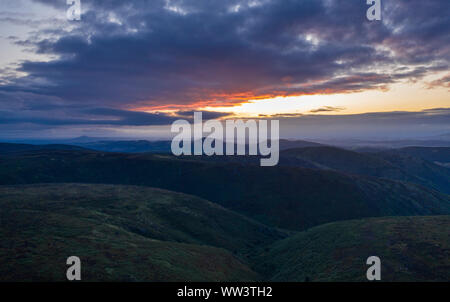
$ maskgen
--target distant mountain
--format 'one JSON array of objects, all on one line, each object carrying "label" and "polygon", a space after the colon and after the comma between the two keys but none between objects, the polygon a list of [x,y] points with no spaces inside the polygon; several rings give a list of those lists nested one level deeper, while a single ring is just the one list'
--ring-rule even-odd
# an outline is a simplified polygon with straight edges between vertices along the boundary
[{"label": "distant mountain", "polygon": [[[102,151],[114,152],[133,153],[142,153],[146,152],[157,153],[171,153],[171,141],[160,141],[134,140],[125,140],[115,141],[108,140],[104,141],[97,141],[82,143],[75,143],[76,145],[91,149]],[[303,147],[322,146],[322,145],[317,143],[305,141],[297,140],[287,140],[281,139],[279,143],[280,150]],[[225,143],[221,142],[224,146],[225,151]]]},{"label": "distant mountain", "polygon": [[393,150],[389,150],[388,153],[396,153],[405,154],[416,157],[421,158],[428,161],[440,164],[450,164],[450,147],[409,147]]},{"label": "distant mountain", "polygon": [[143,187],[75,184],[0,187],[0,261],[0,281],[65,281],[65,259],[72,254],[81,258],[83,263],[83,281],[228,281],[259,280],[259,276],[249,268],[243,259],[243,253],[257,246],[263,246],[285,237],[287,233],[272,229],[200,198],[173,192]]},{"label": "distant mountain", "polygon": [[[69,138],[38,138],[20,139],[22,138],[14,139],[3,139],[2,142],[7,143],[27,144],[38,145],[47,145],[51,144],[62,145],[73,145],[79,143],[85,143],[99,141],[112,140],[111,138],[99,137],[79,136],[81,137]],[[118,138],[113,140],[119,140]]]},{"label": "distant mountain", "polygon": [[99,141],[84,143],[77,143],[77,145],[90,149],[101,151],[111,152],[134,153],[142,153],[147,152],[160,153],[166,153],[171,152],[171,141],[154,141],[139,140],[135,141]]},{"label": "distant mountain", "polygon": [[450,216],[442,216],[420,217],[394,217],[372,218],[326,224],[316,227],[275,243],[269,247],[263,248],[253,260],[255,269],[268,279],[275,281],[357,281],[362,282],[366,281],[366,259],[370,256],[378,256],[381,261],[381,280],[386,282],[393,281],[450,281],[450,268],[449,264],[450,254]]},{"label": "distant mountain", "polygon": [[[50,141],[31,141],[31,143],[24,144],[8,143],[0,143],[0,153],[2,150],[14,152],[19,151],[42,150],[48,150],[52,148],[56,150],[75,150],[88,149],[107,152],[132,153],[171,153],[171,140],[165,140],[152,141],[144,140],[114,140],[102,138],[96,138],[84,136],[72,139],[65,139]],[[287,140],[281,139],[279,143],[280,150],[304,147],[323,146],[321,144],[307,141],[297,140]]]},{"label": "distant mountain", "polygon": [[84,136],[80,136],[78,137],[66,139],[61,139],[62,142],[69,144],[84,143],[88,143],[100,141],[111,140],[107,138],[95,137]]},{"label": "distant mountain", "polygon": [[[281,152],[280,157],[280,165],[304,167],[313,167],[319,169],[325,169],[338,171],[346,173],[378,177],[410,182],[430,187],[441,191],[450,195],[450,169],[435,164],[417,157],[413,157],[403,150],[409,150],[409,148],[405,149],[397,149],[379,152],[362,153],[343,149],[335,147],[327,147],[312,147],[292,149]],[[432,154],[434,150],[438,150],[442,148],[420,148],[422,154]],[[445,157],[445,151],[448,148],[443,148],[442,157]]]},{"label": "distant mountain", "polygon": [[38,151],[49,150],[47,151],[56,150],[86,150],[86,148],[83,148],[78,146],[58,144],[37,145],[27,144],[4,143],[0,143],[0,154],[4,154],[22,152],[34,151]]},{"label": "distant mountain", "polygon": [[333,221],[391,215],[423,215],[450,214],[450,197],[433,190],[407,183],[375,178],[344,174],[332,171],[308,169],[293,167],[261,167],[249,164],[212,162],[177,158],[171,155],[153,154],[128,154],[76,151],[38,151],[0,158],[0,184],[55,183],[68,182],[101,183],[151,186],[195,195],[204,198],[270,226],[298,230]]}]

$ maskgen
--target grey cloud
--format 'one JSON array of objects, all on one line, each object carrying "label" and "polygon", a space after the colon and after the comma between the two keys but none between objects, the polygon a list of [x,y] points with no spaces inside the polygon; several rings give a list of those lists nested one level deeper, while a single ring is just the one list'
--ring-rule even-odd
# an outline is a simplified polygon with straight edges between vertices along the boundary
[{"label": "grey cloud", "polygon": [[325,106],[320,108],[310,110],[311,113],[328,112],[336,112],[341,111],[346,109],[343,107],[342,107]]},{"label": "grey cloud", "polygon": [[[450,54],[450,2],[446,0],[423,1],[419,0],[384,1],[383,22],[368,22],[365,17],[368,6],[362,0],[303,0],[217,1],[195,0],[152,1],[84,0],[82,21],[77,23],[58,24],[57,28],[36,29],[30,38],[14,42],[34,49],[38,53],[58,57],[46,62],[26,61],[17,70],[26,73],[26,77],[9,77],[7,82],[0,83],[0,109],[16,110],[16,120],[52,124],[52,118],[45,119],[45,109],[51,115],[50,107],[59,106],[58,112],[71,118],[73,123],[95,122],[78,116],[72,117],[74,108],[123,110],[133,108],[191,108],[209,105],[227,105],[260,96],[270,96],[363,91],[369,89],[388,89],[390,84],[405,80],[419,80],[431,72],[448,70]],[[117,119],[97,122],[144,124],[168,122],[169,116],[131,115],[125,110]],[[68,9],[63,0],[35,0],[62,10]],[[112,15],[121,22],[111,22]]]}]

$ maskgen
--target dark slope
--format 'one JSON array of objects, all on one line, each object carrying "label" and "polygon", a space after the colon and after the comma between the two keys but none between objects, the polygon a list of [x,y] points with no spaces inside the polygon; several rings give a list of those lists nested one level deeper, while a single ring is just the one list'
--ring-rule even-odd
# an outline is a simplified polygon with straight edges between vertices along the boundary
[{"label": "dark slope", "polygon": [[427,186],[448,194],[450,194],[450,169],[418,157],[414,157],[410,155],[398,153],[383,152],[377,155],[398,167],[412,176],[409,181]]},{"label": "dark slope", "polygon": [[450,213],[450,197],[416,185],[380,179],[346,175],[330,171],[285,167],[263,167],[233,163],[224,164],[194,160],[181,160],[168,155],[133,155],[71,151],[54,151],[29,153],[0,159],[0,184],[10,184],[52,182],[81,182],[142,185],[162,188],[197,195],[258,220],[268,225],[298,230],[327,222],[365,217],[392,215],[430,215]]},{"label": "dark slope", "polygon": [[366,281],[366,259],[370,256],[378,256],[381,260],[381,281],[450,281],[450,216],[437,216],[415,217],[388,217],[339,222],[322,225],[300,233],[294,236],[278,242],[267,248],[254,258],[255,268],[268,278],[275,281]]},{"label": "dark slope", "polygon": [[[372,154],[359,153],[357,152],[335,147],[308,147],[304,148],[300,148],[285,150],[280,155],[282,163],[288,163],[295,165],[302,166],[302,162],[307,162],[319,168],[340,171],[347,173],[355,174],[368,175],[378,177],[392,177],[407,178],[407,175],[389,162]],[[296,160],[300,161],[297,164]]]},{"label": "dark slope", "polygon": [[185,281],[250,280],[259,278],[243,261],[238,259],[239,255],[258,245],[265,245],[286,236],[280,232],[264,226],[207,201],[188,195],[152,188],[128,186],[71,184],[41,185],[0,187],[0,251],[0,280],[65,280],[65,259],[74,254],[82,259],[83,269],[83,280]]},{"label": "dark slope", "polygon": [[440,191],[447,194],[450,194],[450,169],[445,168],[425,160],[395,151],[388,151],[376,153],[363,153],[332,147],[309,147],[307,148],[292,149],[281,152],[280,158],[280,164],[290,166],[307,167],[314,166],[319,169],[326,169],[339,171],[347,173],[386,178],[390,179],[410,182],[426,186]]},{"label": "dark slope", "polygon": [[393,154],[402,154],[407,155],[426,160],[432,162],[442,164],[450,164],[450,147],[408,147],[399,149],[392,150],[388,150],[384,153]]}]

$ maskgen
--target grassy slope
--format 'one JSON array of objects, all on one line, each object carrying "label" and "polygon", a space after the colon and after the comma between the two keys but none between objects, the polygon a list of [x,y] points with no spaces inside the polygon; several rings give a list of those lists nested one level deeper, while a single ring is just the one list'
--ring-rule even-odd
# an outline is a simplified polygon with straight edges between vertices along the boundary
[{"label": "grassy slope", "polygon": [[406,147],[400,149],[385,151],[388,153],[394,153],[407,154],[412,156],[417,157],[433,162],[450,163],[450,147]]},{"label": "grassy slope", "polygon": [[318,226],[276,243],[262,251],[254,259],[256,269],[269,278],[276,281],[366,281],[366,271],[368,267],[365,262],[368,257],[374,255],[380,257],[382,265],[381,269],[382,281],[450,281],[450,216],[430,216],[428,217],[393,217],[373,218],[333,223]]},{"label": "grassy slope", "polygon": [[374,176],[381,177],[391,176],[394,177],[406,177],[406,174],[390,163],[372,154],[366,154],[334,147],[322,146],[324,147],[311,147],[291,149],[282,152],[281,155],[282,160],[286,160],[288,164],[294,165],[293,157],[298,160],[310,162],[320,168],[341,171],[348,173]]},{"label": "grassy slope", "polygon": [[406,153],[402,153],[403,149],[373,153],[363,153],[332,147],[327,147],[311,147],[288,150],[281,152],[281,158],[280,163],[284,165],[305,167],[305,163],[310,165],[314,165],[318,168],[335,170],[347,173],[387,178],[395,180],[406,181],[430,187],[441,191],[447,194],[450,194],[450,169],[435,164],[417,157],[412,157]]},{"label": "grassy slope", "polygon": [[394,153],[385,152],[377,154],[381,157],[404,170],[410,175],[412,175],[416,178],[410,181],[439,190],[447,194],[450,194],[450,169],[418,157],[414,157],[410,155],[399,153]]},{"label": "grassy slope", "polygon": [[396,182],[382,179],[345,175],[337,172],[287,167],[263,167],[233,163],[222,163],[181,160],[168,155],[132,155],[75,151],[43,151],[4,157],[0,158],[0,184],[18,184],[50,182],[72,182],[95,183],[126,184],[151,186],[196,195],[253,218],[268,225],[297,230],[333,221],[379,216],[450,214],[450,197],[435,191],[407,183]]},{"label": "grassy slope", "polygon": [[271,229],[209,202],[192,196],[156,189],[127,186],[69,184],[43,185],[0,187],[0,260],[0,280],[65,280],[65,259],[73,254],[82,258],[83,270],[83,280],[178,281],[200,281],[253,280],[258,279],[258,275],[249,269],[239,254],[258,245],[264,245],[285,236],[282,232]]}]

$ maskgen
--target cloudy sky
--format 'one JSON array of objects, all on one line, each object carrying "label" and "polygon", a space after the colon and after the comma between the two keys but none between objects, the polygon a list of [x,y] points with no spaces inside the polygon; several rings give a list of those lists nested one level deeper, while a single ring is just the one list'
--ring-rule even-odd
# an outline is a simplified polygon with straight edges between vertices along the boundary
[{"label": "cloudy sky", "polygon": [[371,133],[413,135],[439,135],[450,131],[450,17],[450,0],[382,0],[382,21],[368,21],[366,17],[368,6],[365,0],[139,0],[130,1],[108,0],[81,0],[82,12],[80,21],[68,21],[66,0],[0,0],[0,138],[31,137],[70,137],[82,135],[126,137],[162,137],[171,122],[180,117],[189,117],[194,110],[203,110],[207,118],[243,117],[280,118],[286,136],[295,137],[342,133],[366,135],[361,129],[370,129]]}]

